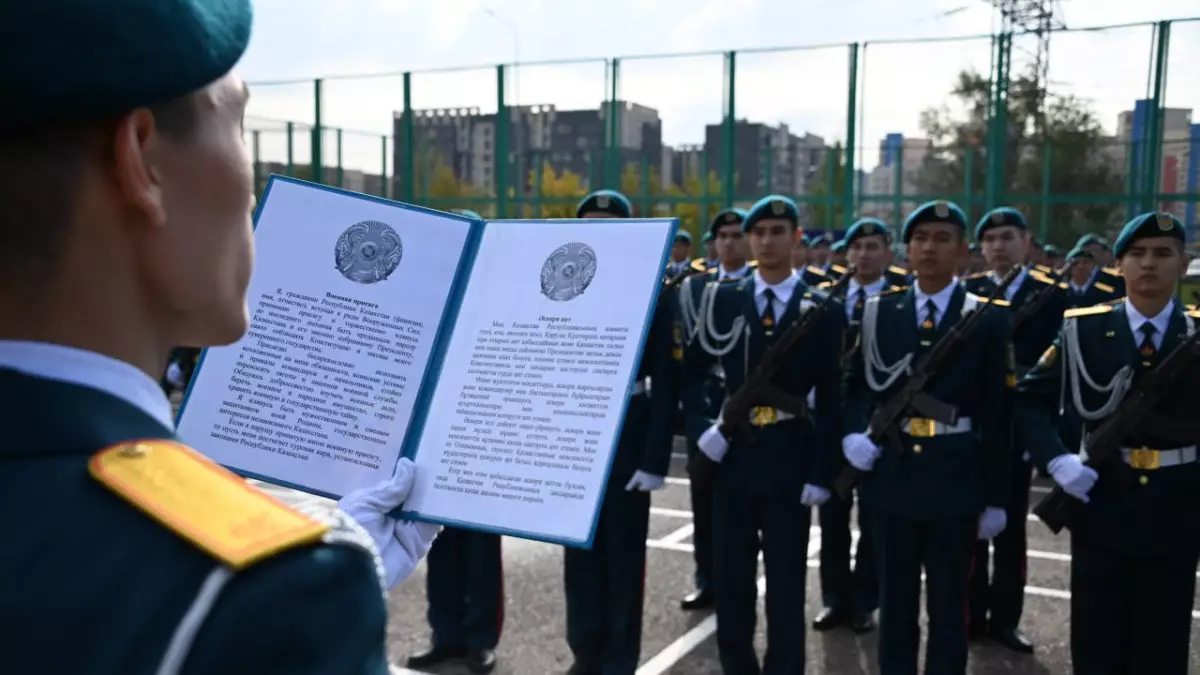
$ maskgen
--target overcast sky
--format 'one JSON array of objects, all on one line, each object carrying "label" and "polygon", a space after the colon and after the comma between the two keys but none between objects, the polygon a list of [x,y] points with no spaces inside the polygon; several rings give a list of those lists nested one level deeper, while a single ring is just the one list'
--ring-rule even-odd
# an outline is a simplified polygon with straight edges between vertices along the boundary
[{"label": "overcast sky", "polygon": [[[313,77],[483,65],[482,69],[413,75],[415,107],[476,107],[488,113],[496,108],[496,62],[596,58],[591,64],[522,67],[509,85],[510,103],[555,105],[561,109],[596,108],[605,97],[604,57],[803,45],[838,45],[806,51],[739,55],[736,73],[736,116],[814,133],[831,142],[845,138],[848,67],[846,43],[904,38],[989,35],[997,17],[984,0],[396,0],[255,0],[255,32],[239,73],[252,84],[252,128],[279,129],[264,119],[313,121],[312,83],[273,85],[264,83]],[[860,60],[862,121],[858,143],[873,149],[888,131],[917,136],[919,111],[943,102],[956,72],[967,67],[988,72],[991,45],[984,39],[921,44],[869,44]],[[1056,35],[1051,46],[1051,87],[1092,100],[1108,130],[1115,130],[1116,116],[1146,94],[1151,59],[1151,27]],[[622,61],[620,74],[621,98],[658,109],[668,145],[702,142],[704,124],[719,122],[722,108],[723,59],[714,56]],[[402,108],[401,78],[397,77],[325,81],[324,124],[374,133],[345,136],[344,164],[378,173],[380,134],[390,133],[392,112]],[[1200,16],[1196,0],[1059,0],[1059,17],[1071,28]],[[1173,25],[1166,105],[1197,109],[1192,119],[1200,124],[1200,21]],[[283,133],[263,133],[264,160],[283,160]],[[1032,57],[1036,42],[1032,36],[1015,38],[1015,71]],[[296,161],[308,161],[307,135],[295,143]],[[874,166],[877,152],[868,149],[865,167]]]}]

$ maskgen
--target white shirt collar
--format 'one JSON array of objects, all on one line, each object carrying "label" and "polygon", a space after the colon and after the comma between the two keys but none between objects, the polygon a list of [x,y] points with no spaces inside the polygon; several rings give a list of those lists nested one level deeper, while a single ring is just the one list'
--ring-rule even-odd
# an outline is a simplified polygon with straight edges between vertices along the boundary
[{"label": "white shirt collar", "polygon": [[945,315],[951,299],[960,282],[955,276],[947,286],[931,296],[923,292],[918,283],[914,283],[913,287],[916,304],[916,312],[918,323],[924,320],[926,304],[928,300],[932,299],[937,310],[936,321],[940,326],[940,322]]},{"label": "white shirt collar", "polygon": [[65,382],[95,389],[120,399],[139,409],[170,430],[175,429],[171,406],[159,383],[132,365],[94,352],[54,344],[25,341],[0,340],[0,367],[12,369],[31,376]]},{"label": "white shirt collar", "polygon": [[748,274],[749,268],[749,264],[744,264],[741,268],[732,272],[727,270],[723,265],[718,265],[718,281],[728,278],[732,278],[739,279],[743,278]]},{"label": "white shirt collar", "polygon": [[860,288],[864,290],[867,297],[871,297],[881,292],[886,282],[886,278],[882,277],[873,282],[864,286],[861,285],[856,278],[852,278],[848,283],[847,290],[847,298],[854,298],[858,292]]},{"label": "white shirt collar", "polygon": [[766,289],[769,288],[774,292],[776,301],[785,305],[789,302],[796,285],[800,282],[800,278],[794,273],[790,275],[776,285],[769,285],[762,277],[760,273],[756,270],[754,274],[756,300],[761,300]]},{"label": "white shirt collar", "polygon": [[[1006,300],[1011,301],[1020,288],[1021,284],[1028,275],[1029,267],[1021,267],[1019,272],[1011,284],[1007,287],[1005,292]],[[1004,280],[997,272],[992,271],[989,276],[997,286]]]},{"label": "white shirt collar", "polygon": [[1173,299],[1154,317],[1150,318],[1146,317],[1130,302],[1126,301],[1124,305],[1129,326],[1136,343],[1141,343],[1143,336],[1141,332],[1141,326],[1149,320],[1156,330],[1153,337],[1156,346],[1161,346],[1163,336],[1165,336],[1175,305],[1175,300]]}]

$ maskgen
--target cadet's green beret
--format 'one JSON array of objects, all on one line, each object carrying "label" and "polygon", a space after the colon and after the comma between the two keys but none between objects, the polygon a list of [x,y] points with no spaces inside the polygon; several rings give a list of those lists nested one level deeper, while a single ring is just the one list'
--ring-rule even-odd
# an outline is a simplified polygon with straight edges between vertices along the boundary
[{"label": "cadet's green beret", "polygon": [[459,214],[473,219],[480,220],[484,220],[480,214],[475,211],[466,209],[459,210]]},{"label": "cadet's green beret", "polygon": [[196,92],[230,72],[244,53],[250,37],[252,18],[251,0],[5,0],[0,3],[0,23],[6,34],[3,62],[0,66],[0,89],[6,102],[0,109],[0,133],[14,133],[52,123],[99,120]]},{"label": "cadet's green beret", "polygon": [[825,235],[821,233],[816,233],[808,237],[808,245],[814,248],[822,246],[829,246],[830,244],[829,238]]},{"label": "cadet's green beret", "polygon": [[831,252],[838,253],[844,252],[847,246],[845,240],[839,240],[832,243],[830,248]]},{"label": "cadet's green beret", "polygon": [[1093,260],[1094,258],[1093,254],[1088,250],[1078,245],[1068,252],[1065,259],[1069,262],[1077,259],[1081,259]]},{"label": "cadet's green beret", "polygon": [[1046,244],[1043,249],[1044,253],[1048,256],[1055,257],[1060,257],[1063,255],[1060,249],[1056,246],[1052,244]]},{"label": "cadet's green beret", "polygon": [[710,226],[707,236],[712,239],[721,227],[731,225],[741,225],[746,220],[747,212],[743,209],[734,207],[722,210],[716,214]]},{"label": "cadet's green beret", "polygon": [[1165,212],[1148,212],[1135,217],[1123,227],[1113,247],[1112,251],[1115,257],[1120,258],[1127,250],[1132,243],[1139,239],[1151,237],[1169,237],[1177,239],[1182,243],[1186,240],[1185,231],[1181,222],[1173,214]]},{"label": "cadet's green beret", "polygon": [[799,215],[798,207],[793,200],[785,196],[774,194],[760,199],[749,209],[742,223],[743,231],[748,233],[759,220],[766,218],[780,218],[788,220],[794,228],[798,225]]},{"label": "cadet's green beret", "polygon": [[702,242],[707,244],[713,241],[714,237],[712,231],[706,231],[702,237]]},{"label": "cadet's green beret", "polygon": [[1077,242],[1075,246],[1079,248],[1085,247],[1091,245],[1096,245],[1107,251],[1111,249],[1107,240],[1093,233],[1089,233],[1082,236]]},{"label": "cadet's green beret", "polygon": [[910,213],[902,227],[902,242],[907,244],[911,237],[916,226],[927,223],[938,222],[953,224],[962,229],[965,235],[967,227],[967,221],[965,213],[954,203],[942,200],[935,200],[923,204]]},{"label": "cadet's green beret", "polygon": [[675,238],[674,238],[676,242],[682,241],[691,244],[693,240],[692,239],[692,235],[686,230],[681,229],[676,231]]},{"label": "cadet's green beret", "polygon": [[874,218],[861,218],[851,226],[843,240],[846,246],[852,245],[855,240],[861,237],[868,236],[882,236],[886,245],[891,243],[891,233],[889,228],[882,220]]},{"label": "cadet's green beret", "polygon": [[619,218],[632,218],[632,206],[629,200],[622,194],[614,190],[602,189],[588,195],[577,205],[576,217],[581,218],[586,212],[601,212],[610,214]]},{"label": "cadet's green beret", "polygon": [[974,234],[976,240],[981,240],[985,232],[993,227],[1012,226],[1024,231],[1028,231],[1026,219],[1019,211],[1010,207],[1000,207],[990,211],[982,217],[976,226]]}]

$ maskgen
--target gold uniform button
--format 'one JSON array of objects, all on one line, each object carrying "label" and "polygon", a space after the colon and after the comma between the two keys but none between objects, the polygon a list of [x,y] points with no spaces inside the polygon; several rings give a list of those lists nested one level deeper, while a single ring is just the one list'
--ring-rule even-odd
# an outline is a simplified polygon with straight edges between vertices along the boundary
[{"label": "gold uniform button", "polygon": [[913,447],[913,452],[916,454],[920,454],[923,450],[922,446],[916,443]]},{"label": "gold uniform button", "polygon": [[1144,475],[1143,475],[1139,477],[1139,482],[1142,486],[1147,485],[1149,481],[1148,476]]}]

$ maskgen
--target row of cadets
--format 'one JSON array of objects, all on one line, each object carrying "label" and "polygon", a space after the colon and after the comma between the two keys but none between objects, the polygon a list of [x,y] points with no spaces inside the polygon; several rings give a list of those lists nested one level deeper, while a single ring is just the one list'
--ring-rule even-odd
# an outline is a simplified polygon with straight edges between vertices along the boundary
[{"label": "row of cadets", "polygon": [[1093,233],[1082,235],[1074,247],[1089,252],[1096,264],[1090,279],[1091,284],[1108,296],[1105,301],[1118,299],[1124,296],[1125,292],[1124,280],[1119,269],[1112,266],[1114,262],[1114,257],[1112,248],[1107,240]]},{"label": "row of cadets", "polygon": [[[743,385],[766,351],[795,322],[824,299],[824,293],[804,283],[790,266],[799,213],[793,200],[773,194],[756,202],[742,224],[758,266],[755,273],[735,283],[707,285],[704,318],[696,338],[685,349],[682,392],[689,439],[699,447],[698,463],[711,462],[714,574],[718,650],[724,673],[803,673],[805,668],[805,584],[811,508],[828,500],[840,434],[838,412],[840,406],[839,363],[845,319],[839,302],[819,318],[802,344],[791,352],[773,384],[773,401],[754,400],[747,419],[712,418],[707,386],[714,366],[722,367],[731,397]],[[762,550],[766,580],[767,652],[761,667],[754,648],[758,554]],[[815,389],[815,405],[811,411],[803,401],[811,389]],[[725,424],[733,429],[726,438]]]},{"label": "row of cadets", "polygon": [[[413,669],[427,669],[452,660],[462,660],[472,673],[487,673],[494,669],[496,662],[494,651],[500,639],[504,620],[505,598],[501,535],[451,527],[445,527],[430,549],[427,558],[426,588],[428,605],[427,616],[431,631],[430,646],[409,656],[406,665]],[[477,211],[461,210],[462,215],[482,220]]]},{"label": "row of cadets", "polygon": [[[969,635],[974,639],[989,635],[1006,648],[1021,653],[1033,653],[1033,645],[1019,628],[1024,603],[1027,563],[1026,517],[1028,510],[1032,471],[1028,449],[1014,444],[1012,434],[1006,433],[1010,474],[1009,489],[1005,504],[1007,526],[993,541],[994,557],[986,540],[977,542],[971,569]],[[964,283],[968,291],[980,296],[990,296],[1013,268],[1020,268],[1018,275],[1006,289],[1004,298],[1016,314],[1026,302],[1037,301],[1042,303],[1038,311],[1013,329],[1014,360],[1018,378],[1029,371],[1054,339],[1066,308],[1066,293],[1033,264],[1026,264],[1032,243],[1026,219],[1018,210],[1003,206],[986,213],[975,226],[974,237],[980,246],[987,270],[966,278]],[[1043,293],[1049,294],[1044,302],[1039,299]]]},{"label": "row of cadets", "polygon": [[[1073,667],[1076,675],[1185,675],[1189,668],[1197,567],[1200,558],[1200,465],[1197,461],[1200,366],[1195,364],[1164,392],[1151,413],[1122,442],[1120,460],[1093,468],[1078,438],[1098,428],[1122,408],[1122,401],[1143,375],[1196,330],[1200,312],[1185,309],[1175,296],[1176,285],[1186,270],[1184,226],[1172,214],[1151,212],[1139,215],[1124,226],[1113,247],[1127,292],[1120,300],[1066,311],[1059,335],[1016,389],[1014,419],[1019,442],[1033,453],[1037,466],[1076,500],[1080,517],[1071,529],[1070,640]],[[1055,419],[1062,408],[1082,425],[1072,440],[1061,439]]]},{"label": "row of cadets", "polygon": [[[701,309],[705,289],[711,284],[730,283],[744,278],[753,271],[754,263],[748,262],[749,252],[746,238],[742,228],[747,212],[737,208],[721,210],[713,219],[706,236],[714,242],[717,255],[717,265],[707,273],[686,279],[680,286],[678,304],[684,331],[684,345],[697,339],[699,327],[704,319]],[[694,531],[695,589],[681,600],[681,607],[686,610],[706,609],[713,605],[712,538],[712,486],[701,481],[692,481],[690,486]],[[718,415],[725,396],[725,377],[719,367],[714,367],[707,382],[709,409],[703,413],[708,418],[714,418]],[[688,442],[687,450],[690,460],[698,450],[694,443]]]},{"label": "row of cadets", "polygon": [[[679,362],[682,357],[682,325],[678,324],[677,295],[663,292],[656,303],[647,342],[637,372],[637,383],[627,408],[617,450],[611,468],[592,549],[565,548],[564,556],[567,626],[567,641],[574,659],[569,675],[634,675],[640,659],[647,538],[651,491],[662,489],[669,466],[673,419],[678,405]],[[585,197],[577,208],[577,218],[632,218],[632,204],[621,193],[602,189]]]},{"label": "row of cadets", "polygon": [[[1008,311],[989,311],[985,299],[967,292],[954,273],[967,252],[966,216],[957,205],[940,200],[919,206],[905,221],[901,235],[916,277],[913,287],[869,298],[862,319],[859,349],[846,370],[843,453],[850,464],[866,473],[859,494],[874,516],[873,535],[880,579],[879,664],[881,675],[913,675],[918,669],[921,572],[925,571],[929,631],[925,672],[934,675],[964,675],[967,664],[967,629],[965,611],[974,541],[996,537],[1005,527],[1010,475],[1004,404],[1015,375],[1011,369]],[[920,419],[914,411],[895,428],[874,430],[889,439],[886,451],[865,434],[872,410],[902,387],[908,367],[969,313],[986,310],[977,334],[953,350],[949,362],[933,375],[924,393],[956,409],[954,420]]]},{"label": "row of cadets", "polygon": [[[813,629],[823,631],[847,624],[856,633],[868,633],[875,628],[874,612],[878,607],[878,573],[876,567],[870,508],[859,500],[858,525],[860,534],[851,569],[851,535],[850,516],[854,501],[853,493],[844,499],[835,494],[819,508],[818,516],[822,534],[819,570],[824,608],[813,621]],[[847,249],[847,260],[855,269],[855,275],[844,288],[839,298],[844,306],[847,325],[843,340],[841,363],[846,364],[857,356],[860,325],[867,300],[880,294],[903,290],[887,275],[891,254],[892,235],[886,224],[877,219],[865,218],[853,224],[842,241]],[[834,286],[832,281],[819,285],[823,290]],[[838,467],[845,460],[839,456]]]},{"label": "row of cadets", "polygon": [[681,229],[676,233],[667,266],[667,278],[674,278],[686,272],[692,263],[690,259],[692,240],[691,234],[685,230]]}]

